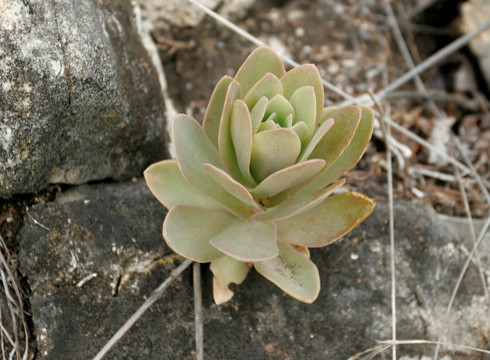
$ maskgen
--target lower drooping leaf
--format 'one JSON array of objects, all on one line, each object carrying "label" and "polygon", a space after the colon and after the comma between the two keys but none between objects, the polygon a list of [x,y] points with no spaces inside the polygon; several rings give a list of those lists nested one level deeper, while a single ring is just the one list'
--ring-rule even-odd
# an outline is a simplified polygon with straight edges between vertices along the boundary
[{"label": "lower drooping leaf", "polygon": [[197,191],[185,180],[178,166],[177,161],[173,160],[165,160],[151,165],[144,171],[144,176],[150,190],[157,199],[168,209],[177,205],[185,205],[212,208],[223,208],[218,204]]},{"label": "lower drooping leaf", "polygon": [[229,288],[229,283],[239,284],[243,282],[250,268],[250,263],[239,261],[231,257],[225,255],[216,260],[211,262],[210,269],[213,273],[213,297],[216,304],[219,305],[231,299],[234,294]]},{"label": "lower drooping leaf", "polygon": [[213,261],[224,255],[209,243],[211,239],[224,230],[229,224],[233,222],[236,218],[227,211],[178,205],[169,210],[163,225],[163,236],[170,248],[178,254],[182,256],[198,262],[208,262]]},{"label": "lower drooping leaf", "polygon": [[278,253],[276,237],[276,229],[275,224],[271,223],[255,222],[246,222],[236,218],[229,226],[210,240],[210,244],[222,252],[238,260],[249,262],[265,260],[275,257]]},{"label": "lower drooping leaf", "polygon": [[279,255],[272,259],[254,263],[254,266],[259,273],[276,285],[289,295],[301,301],[308,303],[312,303],[318,296],[320,289],[320,280],[318,270],[314,263],[302,253],[295,250],[292,245],[279,243]]},{"label": "lower drooping leaf", "polygon": [[278,241],[308,247],[322,247],[328,245],[343,236],[363,221],[374,210],[375,204],[375,200],[357,192],[349,192],[331,196],[315,207],[303,213],[285,220],[277,222],[277,231]]}]

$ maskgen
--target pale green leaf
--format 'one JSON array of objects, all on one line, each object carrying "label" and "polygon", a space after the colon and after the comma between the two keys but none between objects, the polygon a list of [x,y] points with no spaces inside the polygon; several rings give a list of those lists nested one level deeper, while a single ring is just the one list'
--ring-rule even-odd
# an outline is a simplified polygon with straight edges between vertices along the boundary
[{"label": "pale green leaf", "polygon": [[246,262],[239,261],[231,257],[225,255],[218,259],[211,262],[210,269],[213,274],[213,296],[214,300],[217,305],[223,304],[232,298],[234,294],[229,288],[229,283],[241,284],[246,277],[251,265]]},{"label": "pale green leaf", "polygon": [[288,244],[278,244],[279,250],[279,255],[272,259],[254,263],[254,266],[259,273],[272,282],[289,295],[305,303],[311,303],[318,297],[320,290],[320,279],[317,267],[309,258],[302,253],[297,251],[294,247]]},{"label": "pale green leaf", "polygon": [[326,160],[326,167],[328,167],[337,160],[337,159],[347,147],[351,141],[355,133],[361,117],[361,108],[354,106],[350,106],[346,107],[340,108],[330,115],[334,120],[334,124],[318,143],[313,150],[309,158],[320,158]]},{"label": "pale green leaf", "polygon": [[316,128],[317,115],[315,89],[311,86],[306,86],[298,89],[293,93],[290,99],[290,103],[294,109],[295,115],[295,123],[303,122],[307,126],[306,140],[308,140],[312,137],[313,133]]},{"label": "pale green leaf", "polygon": [[268,100],[265,96],[260,98],[258,102],[255,104],[250,112],[251,116],[252,126],[252,134],[258,133],[257,132],[261,123],[264,118],[268,102]]},{"label": "pale green leaf", "polygon": [[224,105],[226,95],[228,87],[233,80],[230,76],[223,76],[218,83],[214,89],[205,113],[202,127],[213,144],[218,150],[218,136],[219,126]]},{"label": "pale green leaf", "polygon": [[327,168],[313,181],[301,191],[302,194],[315,191],[323,187],[337,179],[353,167],[359,161],[368,145],[372,135],[374,120],[374,115],[371,109],[362,107],[362,116],[358,126],[356,132],[349,145],[342,154],[331,166]]},{"label": "pale green leaf", "polygon": [[283,127],[289,127],[285,123],[287,117],[292,113],[294,118],[294,109],[286,98],[281,94],[277,94],[271,98],[268,103],[265,115],[266,118],[275,113],[276,115],[276,122]]},{"label": "pale green leaf", "polygon": [[283,90],[282,84],[279,78],[272,73],[267,74],[256,83],[243,98],[248,107],[250,108],[254,107],[259,100],[263,97],[270,99],[277,94],[282,94]]},{"label": "pale green leaf", "polygon": [[[291,128],[293,123],[294,114],[290,114],[283,120],[281,120],[281,123],[282,127],[287,128]],[[301,141],[301,138],[297,130],[298,130],[301,132],[300,128],[298,128],[295,130],[293,130],[300,138]]]},{"label": "pale green leaf", "polygon": [[210,164],[203,164],[204,168],[210,177],[220,186],[233,196],[242,202],[255,209],[250,211],[254,212],[262,209],[254,201],[252,196],[248,190],[241,184],[235,180],[228,174],[224,171]]},{"label": "pale green leaf", "polygon": [[291,188],[311,179],[315,175],[321,171],[325,165],[325,161],[318,159],[314,159],[299,163],[280,170],[272,174],[265,179],[256,187],[249,192],[258,198],[263,199],[271,197],[281,192]]},{"label": "pale green leaf", "polygon": [[375,204],[375,200],[360,193],[354,192],[349,192],[331,196],[315,207],[307,211],[283,221],[277,221],[277,227],[278,241],[288,243],[309,247],[322,247],[330,244],[346,234],[363,221],[374,210]]},{"label": "pale green leaf", "polygon": [[259,132],[253,136],[253,142],[251,160],[251,172],[254,178],[258,183],[273,173],[279,170],[294,164],[301,150],[301,143],[296,133],[289,129],[281,129],[276,129]]},{"label": "pale green leaf", "polygon": [[254,214],[251,218],[260,221],[277,221],[286,219],[290,217],[295,216],[312,208],[320,203],[334,191],[345,183],[345,179],[341,179],[327,187],[314,193],[288,199],[276,206],[268,208],[266,211]]},{"label": "pale green leaf", "polygon": [[236,100],[233,104],[232,108],[230,126],[231,135],[239,168],[244,178],[248,180],[249,184],[255,185],[255,182],[250,172],[250,160],[252,149],[252,122],[250,113],[245,103],[241,100]]},{"label": "pale green leaf", "polygon": [[279,78],[283,76],[285,72],[284,66],[280,58],[274,51],[267,47],[261,46],[254,50],[247,58],[239,69],[234,79],[239,82],[242,88],[244,94],[246,94],[262,77],[268,73],[274,74],[275,76]]},{"label": "pale green leaf", "polygon": [[[291,130],[295,132],[298,136],[302,144],[305,144],[308,139],[308,130],[307,125],[303,122],[302,121],[295,123],[291,128]],[[298,162],[300,161],[302,160],[298,160]]]},{"label": "pale green leaf", "polygon": [[250,262],[274,258],[278,253],[276,241],[276,231],[274,223],[254,222],[248,222],[237,219],[225,229],[210,240],[210,244],[222,252],[238,260]]},{"label": "pale green leaf", "polygon": [[177,160],[180,168],[185,179],[196,189],[219,203],[239,217],[247,217],[250,212],[249,207],[231,195],[210,178],[203,166],[206,162],[224,170],[225,167],[218,153],[198,122],[192,118],[186,115],[180,114],[174,118],[172,129],[175,146]]},{"label": "pale green leaf", "polygon": [[235,101],[239,99],[241,95],[240,85],[235,80],[229,85],[225,100],[218,133],[218,146],[221,157],[226,165],[228,171],[232,177],[243,183],[246,181],[241,172],[239,167],[233,143],[230,126],[232,107]]},{"label": "pale green leaf", "polygon": [[334,124],[334,120],[331,118],[326,121],[322,123],[309,142],[306,147],[304,147],[299,157],[298,162],[301,162],[306,160],[311,154],[313,150],[329,130]]},{"label": "pale green leaf", "polygon": [[[277,129],[278,127],[274,120],[270,119],[268,119],[260,124],[259,128],[257,133],[263,132],[265,131]],[[276,114],[272,114],[271,116],[275,115]]]},{"label": "pale green leaf", "polygon": [[319,121],[317,124],[317,126],[321,125],[322,124],[327,120],[331,118],[331,114],[339,109],[339,107],[335,106],[328,106],[330,107],[325,107],[322,111]]},{"label": "pale green leaf", "polygon": [[283,87],[283,94],[287,99],[291,99],[296,90],[306,86],[312,86],[314,90],[316,101],[316,111],[315,111],[317,118],[319,118],[323,108],[324,102],[324,91],[321,77],[316,67],[311,64],[305,64],[288,71],[281,79]]},{"label": "pale green leaf", "polygon": [[217,259],[224,255],[220,251],[210,245],[209,241],[231,224],[236,218],[227,211],[223,210],[215,210],[206,208],[192,207],[183,205],[179,205],[170,209],[164,221],[163,228],[163,236],[169,247],[178,254],[182,256],[198,262],[209,262]]},{"label": "pale green leaf", "polygon": [[169,209],[177,205],[181,205],[198,206],[210,208],[222,208],[219,204],[202,194],[189,184],[182,175],[176,160],[164,160],[150,165],[144,172],[144,176],[150,190],[159,202]]}]

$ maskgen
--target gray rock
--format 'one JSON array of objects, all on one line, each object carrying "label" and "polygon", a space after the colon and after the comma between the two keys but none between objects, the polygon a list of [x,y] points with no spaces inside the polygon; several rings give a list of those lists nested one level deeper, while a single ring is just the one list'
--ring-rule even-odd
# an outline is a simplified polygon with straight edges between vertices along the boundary
[{"label": "gray rock", "polygon": [[73,1],[11,0],[0,0],[0,197],[40,190],[50,183],[78,184],[106,178],[125,179],[139,174],[148,164],[165,157],[164,108],[159,81],[149,56],[141,43],[140,22],[134,15],[132,2],[128,0]]},{"label": "gray rock", "polygon": [[[490,3],[485,0],[473,0],[463,3],[461,7],[462,25],[462,29],[464,33],[469,33],[484,25],[490,17]],[[479,62],[483,74],[486,80],[488,88],[490,85],[490,36],[487,30],[475,38],[470,43],[470,47]]]},{"label": "gray rock", "polygon": [[[59,196],[54,203],[39,204],[31,208],[22,233],[20,261],[28,276],[32,287],[31,305],[41,359],[85,359],[93,357],[180,261],[165,245],[161,237],[161,224],[165,211],[150,195],[142,182],[125,184],[80,186]],[[391,339],[390,273],[387,207],[379,203],[374,213],[349,235],[329,247],[312,250],[312,258],[319,267],[323,290],[314,304],[307,305],[291,298],[253,271],[236,291],[235,297],[225,305],[215,306],[212,300],[212,279],[207,265],[203,267],[204,336],[205,359],[345,359],[376,345],[375,340]],[[421,203],[401,202],[396,205],[396,245],[398,339],[437,339],[451,292],[470,246],[437,217],[433,210]],[[106,359],[194,359],[193,309],[191,271],[187,270],[179,278],[107,355]],[[488,317],[489,305],[484,299],[481,282],[475,266],[471,265],[465,277],[447,328],[445,341],[486,348],[482,334],[490,332]],[[398,356],[432,355],[433,346],[399,346]],[[490,274],[489,244],[487,240],[480,253],[486,276]],[[459,352],[453,359],[472,359],[469,353]]]}]

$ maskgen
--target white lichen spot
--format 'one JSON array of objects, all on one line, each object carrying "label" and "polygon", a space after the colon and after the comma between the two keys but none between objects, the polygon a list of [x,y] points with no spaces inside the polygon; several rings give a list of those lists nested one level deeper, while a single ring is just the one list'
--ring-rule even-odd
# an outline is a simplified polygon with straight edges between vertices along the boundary
[{"label": "white lichen spot", "polygon": [[7,153],[10,149],[10,146],[13,140],[13,132],[11,128],[6,126],[0,125],[0,144],[3,150],[7,151]]},{"label": "white lichen spot", "polygon": [[11,90],[14,84],[12,84],[14,83],[8,80],[7,80],[3,82],[2,86],[4,91],[6,92]]},{"label": "white lichen spot", "polygon": [[23,88],[24,92],[29,93],[31,93],[32,89],[32,88],[29,84],[25,83],[22,88]]},{"label": "white lichen spot", "polygon": [[30,102],[29,98],[24,98],[24,100],[22,102],[22,107],[25,109],[23,110],[28,110],[30,107]]},{"label": "white lichen spot", "polygon": [[70,251],[71,256],[70,263],[70,268],[68,270],[69,272],[73,272],[77,267],[77,259],[75,253],[72,251]]},{"label": "white lichen spot", "polygon": [[52,60],[51,63],[52,73],[57,77],[61,76],[64,72],[64,67],[62,63],[60,61]]},{"label": "white lichen spot", "polygon": [[352,261],[353,260],[357,260],[359,257],[359,255],[354,253],[351,253],[350,257]]}]

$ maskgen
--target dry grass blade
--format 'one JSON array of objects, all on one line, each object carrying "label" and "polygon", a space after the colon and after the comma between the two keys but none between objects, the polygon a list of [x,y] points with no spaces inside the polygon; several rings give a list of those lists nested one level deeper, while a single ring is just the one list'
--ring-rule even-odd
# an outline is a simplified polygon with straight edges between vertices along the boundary
[{"label": "dry grass blade", "polygon": [[[27,360],[29,355],[29,333],[24,311],[23,306],[23,297],[19,287],[18,280],[9,266],[9,259],[5,258],[4,254],[0,251],[0,273],[5,294],[12,321],[13,340],[2,325],[2,333],[6,336],[13,348],[9,357],[11,359],[15,355],[17,359]],[[17,322],[17,317],[21,319],[22,323],[23,331],[25,337],[24,350],[22,355],[21,347],[18,335],[20,330],[19,330]],[[3,249],[8,249],[2,237],[0,235],[0,243]],[[2,341],[2,351],[4,350],[3,345],[3,338]],[[10,293],[13,288],[14,294]]]},{"label": "dry grass blade", "polygon": [[[452,343],[443,343],[441,344],[448,347],[452,347],[456,349],[467,350],[478,352],[485,354],[490,354],[490,351],[488,350],[478,348],[469,346],[456,344]],[[436,345],[440,343],[434,341],[420,340],[399,340],[395,343],[398,345]],[[392,343],[393,342],[388,340],[386,341],[379,341],[379,343],[383,345],[387,345]]]},{"label": "dry grass blade", "polygon": [[[470,209],[468,200],[462,179],[459,171],[456,167],[455,171],[455,175],[458,181],[460,190],[462,197],[464,206],[468,221],[468,225],[471,239],[473,246],[475,245],[476,241],[476,234]],[[476,253],[475,256],[476,263],[478,268],[483,289],[485,298],[486,298],[487,302],[490,302],[490,299],[487,287],[485,276],[481,262],[480,257],[478,253]]]},{"label": "dry grass blade", "polygon": [[[385,124],[384,119],[390,116],[390,112],[391,112],[389,103],[387,104],[386,109],[384,109],[375,95],[371,94],[374,102],[378,107],[381,114],[381,119],[380,124],[385,138],[386,150],[387,185],[389,212],[389,231],[390,253],[391,288],[391,300],[392,322],[392,341],[396,343],[396,330],[397,326],[396,307],[396,278],[395,255],[395,241],[394,218],[394,207],[393,184],[392,157],[392,150],[390,144],[391,131],[389,122]],[[392,345],[392,356],[393,360],[397,360],[397,352],[396,345]],[[386,83],[388,80],[388,75],[386,71],[383,74],[383,79]]]},{"label": "dry grass blade", "polygon": [[426,70],[469,43],[469,41],[488,29],[490,29],[490,20],[483,25],[471,32],[457,39],[428,58],[418,65],[407,72],[389,85],[378,92],[377,97],[382,98],[392,91],[397,89],[421,73]]},{"label": "dry grass blade", "polygon": [[196,360],[204,360],[203,337],[203,320],[202,315],[203,311],[202,306],[201,278],[200,263],[194,262],[193,267],[193,277],[194,297],[195,319],[195,331],[196,353]]},{"label": "dry grass blade", "polygon": [[192,260],[187,259],[181,263],[159,287],[153,291],[152,295],[147,299],[144,303],[126,322],[113,336],[106,344],[96,355],[92,360],[99,360],[103,358],[106,354],[122,337],[143,314],[164,292],[179,275],[192,264]]},{"label": "dry grass blade", "polygon": [[476,170],[460,144],[459,140],[454,136],[452,140],[463,158],[465,162],[468,166],[471,173],[473,175],[477,182],[483,195],[484,195],[486,201],[490,206],[490,195],[481,178],[476,171]]}]

